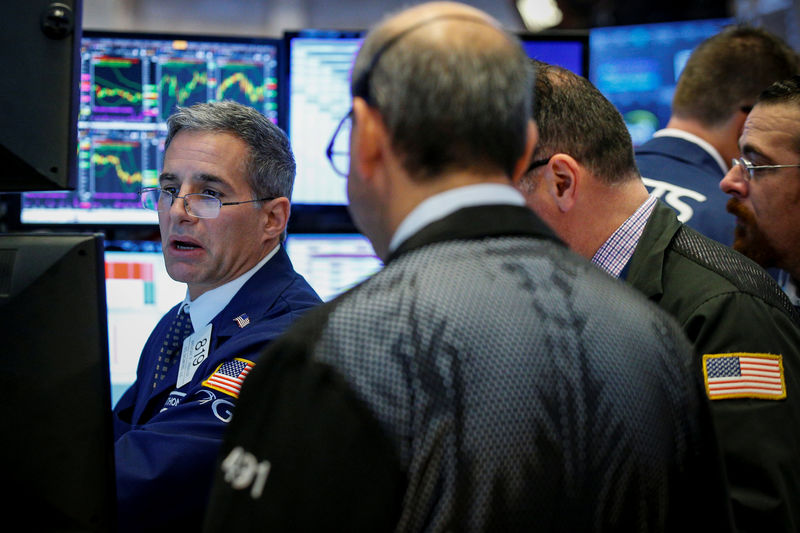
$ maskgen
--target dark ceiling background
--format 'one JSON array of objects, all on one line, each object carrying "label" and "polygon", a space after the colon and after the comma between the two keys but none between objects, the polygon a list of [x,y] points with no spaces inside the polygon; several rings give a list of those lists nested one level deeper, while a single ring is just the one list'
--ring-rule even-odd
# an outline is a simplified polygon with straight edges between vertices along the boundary
[{"label": "dark ceiling background", "polygon": [[725,17],[734,16],[728,1],[718,0],[661,0],[639,1],[607,0],[594,1],[586,0],[558,0],[557,2],[564,15],[564,19],[558,28],[565,29],[583,29],[601,26],[622,25]]}]

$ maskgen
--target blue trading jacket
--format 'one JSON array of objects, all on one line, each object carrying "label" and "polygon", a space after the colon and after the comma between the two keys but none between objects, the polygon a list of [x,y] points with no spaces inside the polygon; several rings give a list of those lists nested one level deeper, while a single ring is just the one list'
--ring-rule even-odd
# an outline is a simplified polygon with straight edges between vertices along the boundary
[{"label": "blue trading jacket", "polygon": [[[120,531],[199,530],[212,478],[212,473],[223,434],[231,418],[238,394],[204,382],[218,371],[222,364],[237,359],[254,364],[265,345],[277,337],[306,310],[321,302],[304,278],[295,272],[285,251],[282,247],[239,291],[230,302],[212,321],[212,331],[209,356],[197,369],[189,383],[175,390],[179,364],[173,365],[166,377],[156,388],[152,388],[153,375],[161,343],[178,309],[177,305],[162,318],[145,344],[137,371],[137,380],[120,400],[114,410],[119,526]],[[237,317],[249,317],[249,323],[241,327]]]},{"label": "blue trading jacket", "polygon": [[706,236],[728,246],[732,245],[736,218],[725,210],[729,196],[718,188],[724,175],[716,161],[701,147],[684,139],[672,137],[656,137],[636,149],[636,163],[649,191],[677,211],[679,220]]}]

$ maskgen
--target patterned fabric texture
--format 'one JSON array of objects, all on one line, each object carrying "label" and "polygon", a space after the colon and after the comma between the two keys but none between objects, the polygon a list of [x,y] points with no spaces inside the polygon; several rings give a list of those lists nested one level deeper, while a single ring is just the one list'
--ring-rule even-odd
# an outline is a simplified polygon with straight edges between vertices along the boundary
[{"label": "patterned fabric texture", "polygon": [[[555,517],[578,530],[599,530],[625,522],[634,530],[656,528],[666,509],[676,471],[688,465],[698,448],[699,428],[693,425],[697,399],[687,368],[689,349],[671,324],[590,267],[578,264],[552,245],[514,238],[486,242],[436,244],[403,256],[336,307],[313,355],[318,361],[335,365],[398,445],[402,464],[409,470],[409,486],[398,531],[465,529],[479,531],[491,525],[543,525]],[[568,513],[598,498],[606,500],[591,507],[595,516]]]},{"label": "patterned fabric texture", "polygon": [[723,277],[735,286],[739,290],[763,300],[772,306],[780,309],[800,323],[800,315],[777,284],[769,276],[766,271],[750,260],[726,247],[718,246],[701,237],[696,231],[684,226],[676,233],[673,243],[675,251],[699,263]]}]

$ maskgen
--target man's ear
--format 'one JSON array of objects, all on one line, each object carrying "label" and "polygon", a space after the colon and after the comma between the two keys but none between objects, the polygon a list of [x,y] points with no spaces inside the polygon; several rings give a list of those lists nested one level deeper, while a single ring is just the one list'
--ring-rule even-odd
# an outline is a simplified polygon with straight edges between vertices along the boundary
[{"label": "man's ear", "polygon": [[375,109],[369,106],[363,98],[355,97],[353,101],[353,118],[351,144],[351,164],[355,166],[361,178],[366,179],[374,175],[376,167],[380,164],[384,156],[383,151],[388,141],[387,131],[380,113]]},{"label": "man's ear", "polygon": [[533,120],[529,120],[528,124],[527,133],[525,152],[515,165],[511,178],[513,184],[517,185],[525,173],[530,163],[531,156],[538,141],[538,128]]},{"label": "man's ear", "polygon": [[288,223],[290,212],[290,200],[285,197],[279,197],[272,200],[263,202],[261,208],[266,217],[264,227],[264,235],[267,240],[276,238],[280,239]]},{"label": "man's ear", "polygon": [[545,178],[547,181],[548,192],[561,212],[565,213],[571,210],[576,202],[581,176],[581,168],[579,163],[573,158],[567,154],[559,153],[553,155],[544,170]]}]

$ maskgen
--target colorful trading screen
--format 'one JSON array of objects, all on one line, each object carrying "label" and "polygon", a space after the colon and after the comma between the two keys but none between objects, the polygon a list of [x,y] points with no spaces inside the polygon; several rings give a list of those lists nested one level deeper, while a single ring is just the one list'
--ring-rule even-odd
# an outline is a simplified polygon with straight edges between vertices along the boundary
[{"label": "colorful trading screen", "polygon": [[167,273],[159,242],[148,242],[125,241],[118,243],[106,243],[112,248],[105,251],[106,292],[108,316],[110,369],[112,400],[114,404],[134,381],[140,353],[150,333],[164,314],[186,296],[186,285],[172,280]]},{"label": "colorful trading screen", "polygon": [[634,145],[639,145],[649,140],[654,132],[664,127],[669,120],[672,100],[678,78],[692,51],[700,42],[717,33],[726,25],[733,23],[732,19],[711,19],[702,20],[597,28],[590,30],[590,80],[622,113],[632,137]]},{"label": "colorful trading screen", "polygon": [[94,225],[117,224],[156,224],[155,214],[139,208],[138,189],[156,185],[163,156],[167,117],[179,106],[188,106],[194,103],[229,99],[254,107],[277,124],[279,117],[279,40],[239,38],[217,38],[113,33],[84,31],[81,45],[80,112],[78,128],[78,180],[75,192],[28,193],[23,196],[21,214],[22,223],[45,224],[68,223]]}]

